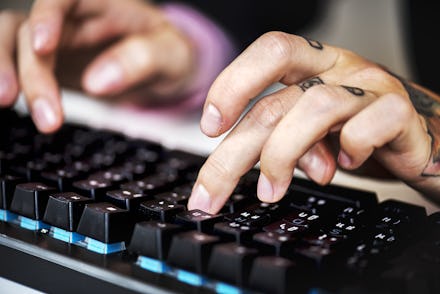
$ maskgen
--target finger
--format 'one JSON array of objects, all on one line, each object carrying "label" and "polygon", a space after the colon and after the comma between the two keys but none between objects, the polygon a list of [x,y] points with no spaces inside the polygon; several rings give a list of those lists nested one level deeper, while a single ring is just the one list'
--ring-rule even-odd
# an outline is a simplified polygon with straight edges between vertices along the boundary
[{"label": "finger", "polygon": [[25,16],[21,14],[9,11],[0,11],[0,26],[2,29],[2,34],[0,34],[0,106],[3,107],[12,105],[15,101],[18,95],[19,88],[14,59],[16,47],[16,38],[19,26]]},{"label": "finger", "polygon": [[[377,150],[378,155],[381,162],[385,162],[385,166],[390,167],[395,167],[393,173],[403,179],[408,178],[408,175],[420,175],[425,166],[430,154],[430,139],[417,113],[408,98],[399,95],[389,94],[381,97],[348,121],[341,130],[340,139],[341,150],[338,157],[338,161],[341,166],[348,169],[355,169],[361,165]],[[404,165],[412,168],[412,171],[401,167]],[[390,156],[390,153],[398,154],[401,156]]]},{"label": "finger", "polygon": [[314,145],[299,159],[297,164],[298,168],[302,170],[308,177],[317,183],[324,185],[330,182],[334,175],[336,170],[336,163],[333,154],[331,150],[324,140],[318,142]]},{"label": "finger", "polygon": [[73,48],[96,45],[128,34],[137,34],[147,32],[151,32],[158,27],[167,23],[166,17],[160,8],[155,5],[150,5],[143,1],[131,1],[127,2],[115,1],[111,1],[108,5],[104,6],[98,1],[78,1],[74,8],[75,17],[71,17],[70,21],[65,23],[61,45],[66,44],[69,48]]},{"label": "finger", "polygon": [[213,84],[207,96],[201,121],[201,129],[207,136],[217,136],[229,129],[237,120],[248,103],[270,85],[279,81],[289,85],[319,74],[328,70],[334,65],[338,57],[338,50],[330,46],[323,46],[319,43],[314,43],[301,37],[279,32],[272,32],[264,35],[258,39],[222,72]]},{"label": "finger", "polygon": [[36,0],[33,5],[30,14],[29,19],[31,35],[30,35],[32,47],[31,48],[38,54],[43,55],[53,53],[59,45],[60,39],[62,34],[63,24],[68,13],[77,2],[74,0]]},{"label": "finger", "polygon": [[48,133],[55,131],[61,126],[63,118],[61,104],[61,100],[57,84],[53,74],[54,58],[49,56],[45,57],[36,56],[31,48],[30,29],[28,23],[24,23],[21,27],[19,33],[18,56],[18,63],[20,83],[33,119],[37,127],[41,132]]},{"label": "finger", "polygon": [[284,88],[262,99],[246,114],[240,122],[228,135],[210,156],[200,170],[198,177],[188,204],[189,209],[200,209],[212,213],[218,212],[232,192],[241,176],[243,175],[257,163],[262,147],[272,131],[281,119],[291,108],[295,103],[297,98],[301,96],[303,92],[297,86]]},{"label": "finger", "polygon": [[299,159],[315,144],[326,137],[328,133],[336,128],[371,102],[375,96],[365,91],[363,96],[357,96],[348,91],[344,87],[321,84],[307,90],[298,101],[293,109],[282,119],[265,144],[262,150],[260,160],[260,168],[261,172],[257,189],[259,198],[264,201],[275,202],[283,197],[292,179],[294,169]]},{"label": "finger", "polygon": [[160,77],[169,81],[179,80],[183,77],[190,74],[192,67],[192,55],[189,47],[172,28],[166,28],[152,33],[139,34],[128,37],[110,48],[99,56],[86,70],[83,80],[83,87],[89,92],[94,95],[107,95],[116,94],[140,82],[146,82],[150,80],[154,80]]}]

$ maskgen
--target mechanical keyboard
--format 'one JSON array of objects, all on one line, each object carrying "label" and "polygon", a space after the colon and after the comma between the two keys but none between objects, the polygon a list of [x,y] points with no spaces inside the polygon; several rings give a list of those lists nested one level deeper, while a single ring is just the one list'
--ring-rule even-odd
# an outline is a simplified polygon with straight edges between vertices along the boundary
[{"label": "mechanical keyboard", "polygon": [[180,150],[172,150],[153,142],[126,136],[110,130],[98,129],[67,123],[56,134],[44,135],[37,132],[28,116],[3,109],[0,113],[3,123],[0,127],[0,276],[48,293],[344,293],[440,293],[440,211],[427,215],[425,208],[393,199],[379,201],[375,193],[336,185],[319,186],[303,178],[295,177],[285,197],[278,203],[261,203],[256,196],[257,169],[253,169],[242,177],[234,192],[218,214],[213,215],[197,210],[187,210],[186,204],[198,171],[206,158]]}]

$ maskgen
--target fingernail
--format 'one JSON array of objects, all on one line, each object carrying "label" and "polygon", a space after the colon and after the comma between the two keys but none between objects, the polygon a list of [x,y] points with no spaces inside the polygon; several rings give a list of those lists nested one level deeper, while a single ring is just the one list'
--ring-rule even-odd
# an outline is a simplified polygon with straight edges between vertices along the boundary
[{"label": "fingernail", "polygon": [[342,150],[341,149],[338,155],[338,160],[339,164],[343,167],[349,168],[352,164],[352,159]]},{"label": "fingernail", "polygon": [[103,64],[99,65],[90,72],[87,76],[85,82],[85,86],[89,91],[97,94],[101,94],[109,90],[109,88],[113,87],[121,82],[123,75],[121,67],[117,63],[113,62],[104,62]]},{"label": "fingernail", "polygon": [[37,24],[33,27],[32,32],[32,44],[35,51],[39,51],[43,49],[49,41],[49,29],[47,25],[43,24]]},{"label": "fingernail", "polygon": [[257,186],[257,194],[258,198],[264,201],[272,201],[272,200],[274,196],[273,187],[271,183],[266,176],[262,173],[260,173]]},{"label": "fingernail", "polygon": [[208,104],[208,105],[203,113],[203,115],[201,119],[201,126],[202,130],[205,134],[213,136],[218,134],[219,130],[220,131],[222,120],[221,114],[219,110],[212,104]]},{"label": "fingernail", "polygon": [[308,169],[310,169],[310,173],[309,176],[315,181],[319,183],[321,183],[324,179],[326,175],[327,168],[327,164],[326,160],[322,157],[321,156],[320,149],[318,149],[317,154],[310,154],[310,156],[308,166],[309,164]]},{"label": "fingernail", "polygon": [[206,212],[209,212],[211,207],[211,198],[208,191],[206,189],[202,184],[198,184],[195,188],[190,197],[188,205],[188,209],[198,209],[202,210]]},{"label": "fingernail", "polygon": [[39,129],[43,131],[47,131],[53,129],[53,128],[57,121],[56,114],[53,108],[48,99],[40,97],[36,99],[32,104],[32,116],[35,122]]}]

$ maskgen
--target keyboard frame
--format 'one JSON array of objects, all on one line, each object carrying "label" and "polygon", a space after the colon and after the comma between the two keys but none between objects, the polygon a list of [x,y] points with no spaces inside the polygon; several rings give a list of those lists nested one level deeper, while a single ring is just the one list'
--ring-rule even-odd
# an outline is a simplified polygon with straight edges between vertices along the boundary
[{"label": "keyboard frame", "polygon": [[0,221],[0,255],[2,259],[2,265],[0,269],[0,276],[13,281],[44,292],[53,293],[154,293],[162,294],[169,293],[213,293],[205,288],[198,288],[181,282],[173,278],[147,271],[136,265],[136,256],[129,254],[127,251],[105,255],[95,253],[84,248],[61,241],[51,237],[44,230],[32,231],[22,228],[17,225]]}]

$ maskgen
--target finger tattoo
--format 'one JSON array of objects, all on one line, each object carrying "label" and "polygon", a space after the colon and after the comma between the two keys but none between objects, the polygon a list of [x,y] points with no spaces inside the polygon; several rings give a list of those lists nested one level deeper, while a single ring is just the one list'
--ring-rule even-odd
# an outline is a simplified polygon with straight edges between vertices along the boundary
[{"label": "finger tattoo", "polygon": [[318,41],[311,39],[307,37],[302,36],[309,44],[312,47],[319,50],[323,50],[324,46]]},{"label": "finger tattoo", "polygon": [[305,81],[300,84],[299,83],[299,87],[305,92],[308,89],[316,85],[323,84],[325,84],[324,83],[321,78],[317,77],[314,77],[310,79]]},{"label": "finger tattoo", "polygon": [[356,87],[347,86],[343,85],[340,86],[342,87],[346,90],[352,94],[356,96],[364,96],[365,94],[364,90]]}]

